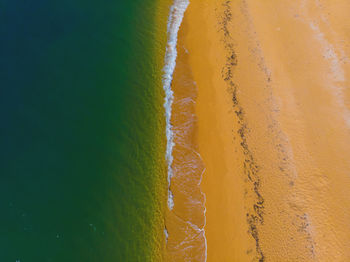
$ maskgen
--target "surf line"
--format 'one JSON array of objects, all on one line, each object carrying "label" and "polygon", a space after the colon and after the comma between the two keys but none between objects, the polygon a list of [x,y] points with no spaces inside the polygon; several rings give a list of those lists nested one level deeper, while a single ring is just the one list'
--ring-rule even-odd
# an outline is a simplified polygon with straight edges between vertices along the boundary
[{"label": "surf line", "polygon": [[[165,93],[165,100],[164,104],[166,120],[166,134],[167,140],[166,157],[168,172],[167,170],[168,190],[168,201],[167,201],[169,210],[172,210],[174,206],[174,196],[171,190],[171,181],[173,174],[172,163],[173,165],[173,149],[175,145],[173,127],[171,123],[172,109],[172,105],[174,100],[173,91],[171,87],[174,72],[176,64],[177,52],[177,47],[178,33],[186,10],[189,4],[189,0],[174,0],[173,4],[170,8],[167,26],[167,43],[164,61],[163,76],[163,86]],[[204,261],[207,261],[207,242],[204,228],[199,229],[199,228],[188,221],[186,223],[191,225],[195,231],[203,232],[204,242]],[[165,226],[164,231],[166,242],[168,241],[169,234]],[[206,223],[205,218],[206,208],[204,208],[204,227]],[[200,184],[205,170],[204,168],[201,175]],[[198,156],[201,160],[201,157],[198,152],[195,152]],[[205,195],[203,194],[205,200]]]},{"label": "surf line", "polygon": [[174,0],[174,2],[170,9],[167,26],[167,44],[165,53],[163,73],[163,86],[165,93],[165,100],[164,104],[166,121],[166,136],[167,140],[166,155],[167,166],[168,194],[168,206],[171,211],[173,209],[174,205],[173,195],[170,188],[171,184],[171,179],[173,175],[172,165],[173,161],[173,155],[172,155],[174,144],[174,134],[172,128],[171,122],[172,106],[174,98],[173,94],[173,90],[171,88],[172,79],[176,64],[177,50],[177,44],[178,32],[183,19],[184,14],[189,4],[189,0]]}]

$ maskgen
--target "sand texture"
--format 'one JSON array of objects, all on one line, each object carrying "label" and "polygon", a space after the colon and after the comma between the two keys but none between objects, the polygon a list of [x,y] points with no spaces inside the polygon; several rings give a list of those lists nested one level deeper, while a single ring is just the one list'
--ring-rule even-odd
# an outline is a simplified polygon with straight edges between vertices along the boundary
[{"label": "sand texture", "polygon": [[168,212],[166,222],[169,235],[167,247],[167,261],[204,261],[207,254],[207,261],[350,261],[350,59],[350,1],[340,0],[291,1],[283,0],[256,1],[191,0],[179,32],[178,55],[173,84],[175,98],[172,122],[175,132],[174,167],[177,172],[172,181],[175,205],[173,210]]}]

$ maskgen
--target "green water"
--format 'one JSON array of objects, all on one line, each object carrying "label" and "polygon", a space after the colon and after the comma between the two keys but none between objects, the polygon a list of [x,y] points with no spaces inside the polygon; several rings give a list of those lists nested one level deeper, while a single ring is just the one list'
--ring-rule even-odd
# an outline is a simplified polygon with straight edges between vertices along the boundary
[{"label": "green water", "polygon": [[87,0],[83,1],[63,0],[0,0],[0,124],[0,261],[61,261],[159,261],[164,246],[163,225],[163,211],[166,199],[166,167],[164,159],[165,143],[163,96],[161,81],[161,71],[165,45],[166,15],[162,25],[157,22],[157,6],[162,5],[166,11],[168,3],[159,3],[155,0]]}]

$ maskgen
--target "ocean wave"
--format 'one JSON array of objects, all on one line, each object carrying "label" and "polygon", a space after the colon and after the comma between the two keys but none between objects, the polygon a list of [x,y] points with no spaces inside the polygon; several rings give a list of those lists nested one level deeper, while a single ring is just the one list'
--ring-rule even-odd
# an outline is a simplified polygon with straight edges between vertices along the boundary
[{"label": "ocean wave", "polygon": [[[205,169],[201,155],[186,141],[193,131],[196,120],[195,113],[192,111],[194,103],[195,93],[189,86],[190,95],[177,100],[174,105],[174,109],[181,108],[181,112],[174,111],[175,116],[181,115],[182,121],[178,122],[173,126],[171,122],[174,98],[174,94],[172,87],[173,74],[176,66],[178,32],[186,10],[189,4],[189,0],[175,0],[171,7],[167,26],[168,38],[165,55],[165,62],[163,78],[163,86],[165,93],[166,132],[167,142],[166,158],[168,167],[168,206],[171,211],[174,207],[174,196],[171,190],[171,183],[178,197],[182,200],[185,207],[173,213],[178,225],[178,230],[183,238],[179,241],[174,241],[169,239],[169,233],[166,227],[164,230],[165,239],[168,246],[168,239],[170,242],[170,253],[176,257],[180,257],[186,261],[207,261],[207,242],[204,228],[206,221],[205,195],[200,190],[199,186],[202,180]],[[198,214],[203,214],[202,221],[198,219]],[[196,82],[192,83],[194,90],[196,87]],[[188,49],[184,51],[188,54]]]},{"label": "ocean wave", "polygon": [[168,38],[165,55],[165,64],[163,70],[163,86],[165,93],[165,103],[164,103],[166,119],[166,134],[167,140],[166,157],[168,168],[168,206],[171,211],[174,206],[173,194],[170,189],[171,182],[171,178],[173,174],[172,167],[173,157],[172,153],[174,145],[174,135],[172,130],[171,119],[172,105],[174,97],[173,96],[173,92],[171,88],[172,79],[176,63],[177,51],[177,42],[178,32],[185,12],[189,4],[189,0],[175,0],[173,4],[170,9],[170,12],[168,20],[167,29]]}]

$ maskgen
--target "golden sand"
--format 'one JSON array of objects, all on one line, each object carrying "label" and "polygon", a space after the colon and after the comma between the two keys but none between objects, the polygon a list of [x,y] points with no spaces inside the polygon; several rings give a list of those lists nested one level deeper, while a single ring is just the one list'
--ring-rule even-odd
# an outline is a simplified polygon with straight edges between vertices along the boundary
[{"label": "golden sand", "polygon": [[[167,249],[167,261],[204,261],[205,245],[203,226],[207,242],[207,261],[350,261],[350,93],[349,89],[350,65],[350,1],[341,0],[289,1],[274,0],[256,1],[191,0],[179,33],[178,56],[173,86],[175,93],[174,114],[172,120],[176,136],[174,155],[174,166],[179,175],[172,182],[175,204],[174,210],[168,213],[166,222],[169,233]],[[188,163],[192,158],[196,165],[196,170],[180,170],[181,164]],[[199,189],[206,195],[206,225],[203,210],[204,198]],[[205,167],[203,181],[199,180]],[[189,96],[193,102],[186,101]]]}]

